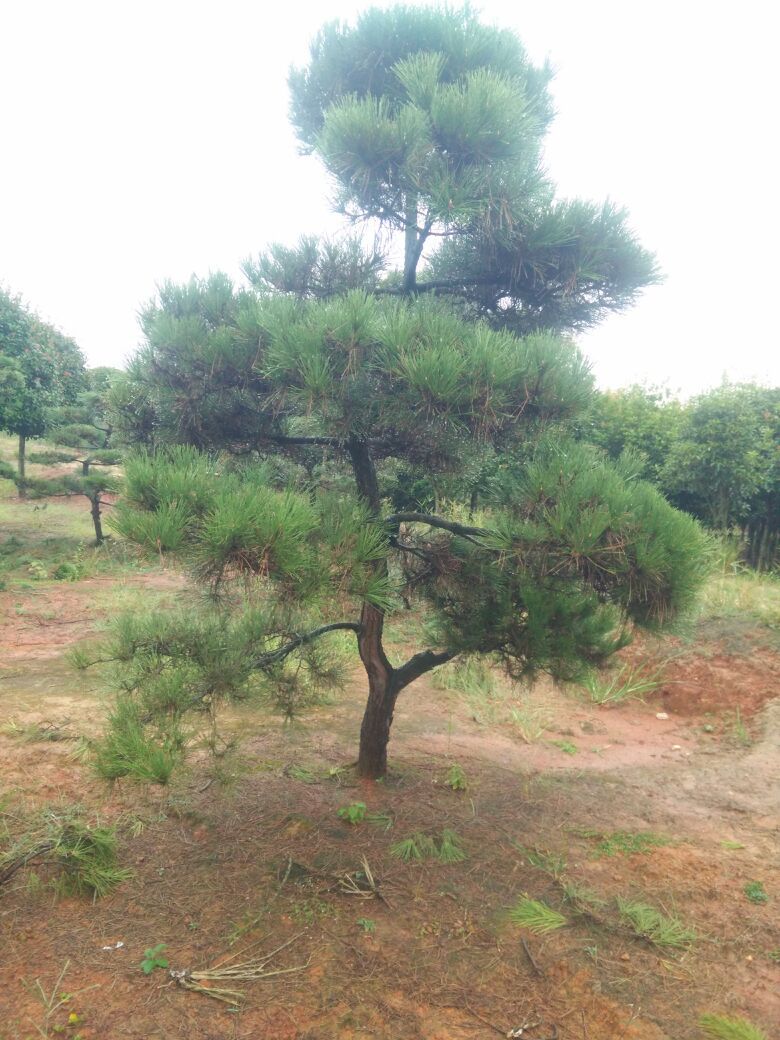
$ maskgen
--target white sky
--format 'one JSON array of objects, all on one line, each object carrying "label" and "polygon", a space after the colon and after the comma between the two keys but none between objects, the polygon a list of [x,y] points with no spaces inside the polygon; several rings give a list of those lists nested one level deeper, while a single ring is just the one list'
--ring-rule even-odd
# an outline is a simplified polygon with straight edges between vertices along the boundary
[{"label": "white sky", "polygon": [[[238,277],[239,261],[273,241],[293,242],[301,233],[338,228],[328,208],[329,186],[315,159],[299,157],[287,119],[287,69],[306,61],[308,41],[326,19],[351,16],[369,3],[297,0],[267,5],[246,0],[0,0],[0,281],[78,341],[93,364],[120,364],[140,340],[135,313],[160,281],[221,268]],[[482,0],[484,17],[517,31],[535,61],[550,57],[558,72],[553,88],[558,112],[547,146],[547,164],[563,195],[613,199],[626,206],[643,243],[656,251],[667,279],[626,315],[613,317],[581,340],[603,387],[649,380],[691,394],[729,378],[780,382],[780,353],[774,320],[780,228],[777,108],[780,97],[773,3],[756,0],[589,0]]]}]

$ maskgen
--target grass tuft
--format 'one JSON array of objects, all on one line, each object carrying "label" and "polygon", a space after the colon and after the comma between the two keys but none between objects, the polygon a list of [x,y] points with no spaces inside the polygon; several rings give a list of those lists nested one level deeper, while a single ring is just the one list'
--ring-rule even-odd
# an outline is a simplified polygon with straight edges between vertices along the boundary
[{"label": "grass tuft", "polygon": [[526,928],[535,934],[546,934],[562,927],[568,923],[566,918],[543,902],[524,896],[518,902],[509,912],[509,917],[514,923]]},{"label": "grass tuft", "polygon": [[660,948],[687,949],[697,938],[694,930],[685,926],[679,918],[666,915],[655,908],[643,903],[628,900],[618,899],[618,908],[622,921],[628,925],[637,936],[645,939]]},{"label": "grass tuft", "polygon": [[699,1024],[706,1036],[721,1040],[770,1040],[763,1031],[746,1020],[741,1018],[735,1018],[713,1014],[704,1014],[699,1020]]}]

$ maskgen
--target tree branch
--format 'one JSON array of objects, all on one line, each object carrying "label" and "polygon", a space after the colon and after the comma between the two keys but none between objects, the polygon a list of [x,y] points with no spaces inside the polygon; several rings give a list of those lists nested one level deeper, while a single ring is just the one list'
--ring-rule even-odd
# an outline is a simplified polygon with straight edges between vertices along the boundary
[{"label": "tree branch", "polygon": [[394,671],[393,682],[398,685],[399,690],[408,685],[425,673],[453,659],[460,652],[456,650],[447,650],[439,652],[431,650],[426,650],[416,654],[402,666]]},{"label": "tree branch", "polygon": [[263,668],[275,663],[282,661],[291,653],[301,646],[309,643],[329,632],[340,630],[352,631],[359,635],[360,625],[356,622],[338,622],[322,626],[309,632],[297,636],[292,640],[275,650],[262,655],[251,663],[253,668]]},{"label": "tree branch", "polygon": [[421,523],[435,528],[439,528],[465,538],[477,545],[482,544],[475,539],[490,536],[491,532],[486,529],[459,524],[434,515],[411,512],[393,514],[387,518],[386,522],[391,525],[397,525],[403,522],[410,523]]}]

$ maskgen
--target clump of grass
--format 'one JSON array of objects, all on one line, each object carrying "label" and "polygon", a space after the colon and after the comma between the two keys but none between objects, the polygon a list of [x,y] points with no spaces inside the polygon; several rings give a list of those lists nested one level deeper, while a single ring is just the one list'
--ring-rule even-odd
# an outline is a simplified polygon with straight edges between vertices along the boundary
[{"label": "clump of grass", "polygon": [[549,724],[549,718],[543,710],[527,702],[509,709],[509,721],[513,728],[525,743],[530,744],[535,743],[542,739]]},{"label": "clump of grass", "polygon": [[721,1040],[770,1040],[763,1031],[746,1020],[741,1018],[735,1018],[713,1014],[704,1014],[699,1020],[699,1024],[706,1036]]},{"label": "clump of grass", "polygon": [[566,918],[543,902],[524,896],[518,902],[509,912],[509,917],[514,923],[526,928],[535,934],[546,934],[562,927],[568,923]]},{"label": "clump of grass", "polygon": [[631,928],[637,936],[645,939],[660,948],[686,949],[697,939],[694,929],[685,926],[679,918],[666,915],[655,908],[643,903],[618,898],[617,904],[622,921]]},{"label": "clump of grass", "polygon": [[663,666],[648,673],[646,665],[635,666],[627,662],[611,677],[594,672],[585,679],[583,686],[591,703],[601,706],[620,704],[633,699],[641,700],[647,695],[655,691],[662,683],[661,674]]},{"label": "clump of grass", "polygon": [[422,832],[418,832],[407,838],[403,839],[391,846],[389,853],[407,863],[431,859],[438,859],[441,863],[450,864],[462,861],[467,857],[460,838],[455,831],[445,828],[439,841]]},{"label": "clump of grass", "polygon": [[769,901],[769,897],[765,890],[762,882],[758,881],[752,881],[744,884],[743,891],[746,897],[751,903],[758,904],[764,904]]},{"label": "clump of grass", "polygon": [[437,857],[441,862],[446,864],[460,862],[466,858],[466,854],[462,847],[461,839],[454,830],[444,828],[438,850]]},{"label": "clump of grass", "polygon": [[463,791],[467,789],[467,782],[465,773],[461,766],[453,764],[448,771],[444,784],[455,791]]},{"label": "clump of grass", "polygon": [[319,783],[319,778],[311,769],[294,764],[287,766],[284,771],[287,776],[300,782],[311,785]]},{"label": "clump of grass", "polygon": [[596,847],[596,852],[598,856],[610,857],[616,855],[628,855],[648,852],[652,849],[670,844],[670,840],[662,836],[649,832],[639,832],[618,831],[602,835],[602,839]]}]

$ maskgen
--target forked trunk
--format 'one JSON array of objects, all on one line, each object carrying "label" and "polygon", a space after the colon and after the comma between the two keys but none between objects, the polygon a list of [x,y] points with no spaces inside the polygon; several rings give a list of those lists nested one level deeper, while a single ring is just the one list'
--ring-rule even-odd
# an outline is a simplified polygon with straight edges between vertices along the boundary
[{"label": "forked trunk", "polygon": [[18,444],[18,497],[21,499],[26,499],[27,493],[25,481],[26,445],[26,436],[20,433]]}]

